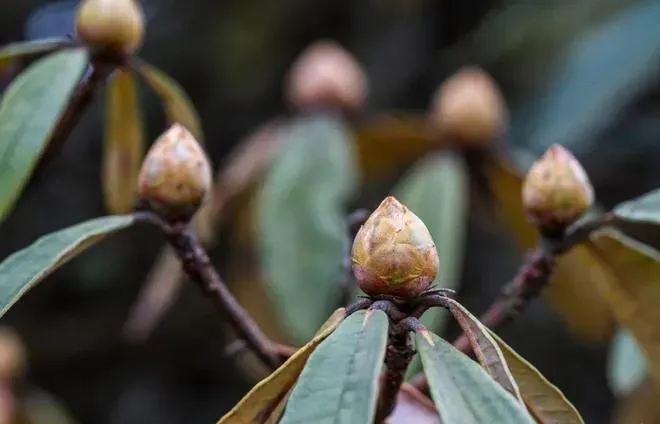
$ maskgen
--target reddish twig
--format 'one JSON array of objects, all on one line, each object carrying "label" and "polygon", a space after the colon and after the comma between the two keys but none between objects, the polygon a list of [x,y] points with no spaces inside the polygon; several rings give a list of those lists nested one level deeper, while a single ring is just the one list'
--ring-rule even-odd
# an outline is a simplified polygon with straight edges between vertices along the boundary
[{"label": "reddish twig", "polygon": [[205,295],[211,298],[226,316],[235,332],[249,347],[252,352],[270,369],[275,369],[282,363],[273,349],[270,340],[264,335],[245,309],[239,304],[221,279],[188,223],[175,224],[171,225],[156,219],[180,261],[185,272],[195,282]]}]

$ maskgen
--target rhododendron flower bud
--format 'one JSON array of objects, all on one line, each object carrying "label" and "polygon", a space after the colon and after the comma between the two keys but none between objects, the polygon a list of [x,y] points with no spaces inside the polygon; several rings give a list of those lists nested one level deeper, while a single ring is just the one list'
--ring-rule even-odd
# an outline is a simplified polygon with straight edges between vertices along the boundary
[{"label": "rhododendron flower bud", "polygon": [[522,190],[522,200],[525,211],[531,221],[543,231],[548,232],[562,231],[579,219],[592,205],[594,201],[594,195],[593,188],[584,169],[573,155],[560,145],[554,145],[548,149],[542,157],[532,165],[525,179]]},{"label": "rhododendron flower bud", "polygon": [[352,247],[352,262],[354,274],[362,291],[369,295],[391,295],[407,299],[413,298],[419,295],[429,287],[436,277],[439,260],[436,248],[430,233],[424,223],[412,212],[395,198],[390,196],[385,199],[358,231]]},{"label": "rhododendron flower bud", "polygon": [[139,176],[138,189],[141,199],[147,203],[151,208],[167,220],[190,219],[204,200],[212,185],[211,168],[207,157],[202,148],[189,131],[181,125],[175,124],[155,141],[146,156]]},{"label": "rhododendron flower bud", "polygon": [[76,32],[81,41],[90,47],[109,52],[131,54],[142,44],[144,33],[144,16],[137,0],[83,0],[78,7],[76,17]]},{"label": "rhododendron flower bud", "polygon": [[437,89],[432,101],[430,116],[431,125],[438,134],[449,137],[460,144],[472,147],[484,147],[505,130],[508,123],[508,113],[504,99],[492,77],[482,70],[475,67],[465,67],[443,82]]},{"label": "rhododendron flower bud", "polygon": [[336,43],[328,41],[321,41],[311,45],[300,56],[293,65],[288,77],[287,96],[288,100],[299,109],[324,108],[346,110],[359,110],[364,104],[367,93],[367,80],[359,64],[349,53]]}]

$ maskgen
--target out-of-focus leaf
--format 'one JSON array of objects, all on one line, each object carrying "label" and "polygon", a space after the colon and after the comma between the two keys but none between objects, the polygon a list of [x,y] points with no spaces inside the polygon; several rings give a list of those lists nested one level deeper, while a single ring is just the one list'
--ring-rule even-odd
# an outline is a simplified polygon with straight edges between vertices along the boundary
[{"label": "out-of-focus leaf", "polygon": [[610,347],[608,362],[608,377],[609,385],[615,395],[622,397],[631,393],[634,389],[640,385],[647,375],[647,368],[646,359],[640,350],[635,340],[628,330],[619,330],[615,336]]},{"label": "out-of-focus leaf", "polygon": [[77,422],[72,415],[59,400],[56,399],[51,395],[41,390],[32,389],[20,403],[19,407],[18,416],[16,424],[74,424]]},{"label": "out-of-focus leaf", "polygon": [[383,311],[361,311],[353,314],[344,320],[333,334],[328,337],[314,352],[310,357],[294,388],[280,424],[302,423],[337,424],[371,423],[374,419],[377,397],[379,375],[382,368],[388,334],[388,317]]},{"label": "out-of-focus leaf", "polygon": [[584,31],[590,29],[591,24],[596,24],[608,18],[631,3],[631,0],[588,0],[577,3],[532,3],[524,1],[507,2],[506,6],[496,11],[484,19],[483,23],[466,40],[471,45],[470,49],[477,55],[476,61],[480,63],[502,60],[506,58],[531,61],[537,51],[545,53],[551,50],[553,46],[560,46],[573,39]]},{"label": "out-of-focus leaf", "polygon": [[[422,220],[429,229],[441,258],[436,281],[439,286],[457,290],[460,282],[461,267],[463,262],[464,241],[467,222],[468,193],[466,169],[459,156],[448,153],[439,153],[422,161],[393,189],[394,195]],[[442,332],[447,316],[447,311],[442,308],[430,308],[422,317],[423,324],[437,333]],[[407,371],[407,377],[413,377],[421,368],[421,362],[416,356]]]},{"label": "out-of-focus leaf", "polygon": [[554,144],[573,145],[572,150],[576,152],[588,147],[579,145],[585,141],[598,142],[595,137],[612,119],[624,107],[655,82],[654,76],[660,69],[660,57],[657,53],[660,48],[660,27],[656,24],[660,18],[660,3],[654,0],[636,2],[570,45],[556,77],[547,88],[547,94],[538,96],[538,104],[531,108],[525,124],[529,126],[523,138],[535,146],[536,150],[541,151]]},{"label": "out-of-focus leaf", "polygon": [[87,54],[82,48],[54,53],[34,63],[14,80],[4,94],[0,103],[0,222],[10,212],[23,189],[48,142],[51,134],[65,110],[80,78],[87,65]]},{"label": "out-of-focus leaf", "polygon": [[238,143],[237,147],[222,163],[209,199],[195,216],[194,223],[201,240],[205,242],[211,242],[216,237],[218,222],[229,201],[255,186],[281,145],[282,141],[281,132],[286,130],[286,121],[277,118],[257,128]]},{"label": "out-of-focus leaf", "polygon": [[519,355],[498,336],[494,332],[489,330],[491,336],[496,341],[506,360],[508,367],[517,383],[522,397],[526,406],[540,424],[585,424],[579,413],[558,388],[551,383],[532,365]]},{"label": "out-of-focus leaf", "polygon": [[[580,338],[596,343],[607,342],[612,336],[615,326],[615,322],[608,304],[603,298],[594,295],[593,286],[588,283],[599,276],[603,267],[595,261],[584,246],[577,246],[559,258],[556,271],[546,292],[553,306],[569,326],[570,330]],[[535,248],[540,238],[536,229],[528,222],[522,206],[521,193],[523,180],[520,173],[501,161],[493,161],[488,168],[493,190],[496,196],[500,217],[522,249],[526,250]]]},{"label": "out-of-focus leaf", "polygon": [[390,114],[371,119],[358,125],[356,129],[356,148],[359,166],[364,179],[377,179],[385,175],[391,175],[413,164],[419,159],[432,150],[439,147],[432,137],[424,114]]},{"label": "out-of-focus leaf", "polygon": [[144,136],[136,86],[134,78],[130,71],[116,70],[108,82],[105,140],[104,164],[103,175],[104,179],[103,186],[105,196],[106,206],[109,212],[115,214],[123,214],[133,212],[135,204],[138,176],[144,153]]},{"label": "out-of-focus leaf", "polygon": [[630,238],[616,230],[607,228],[592,234],[589,241],[586,245],[593,256],[601,265],[603,269],[602,276],[594,275],[591,281],[593,290],[607,300],[619,324],[630,331],[648,361],[649,371],[653,377],[660,380],[660,310],[657,306],[660,302],[660,252]]},{"label": "out-of-focus leaf", "polygon": [[504,423],[513,424],[522,423],[529,424],[534,422],[523,406],[514,396],[507,392],[486,373],[480,366],[450,344],[432,333],[427,331],[415,335],[416,345],[422,360],[424,371],[428,381],[431,394],[443,424],[484,423]]},{"label": "out-of-focus leaf", "polygon": [[302,347],[281,366],[269,376],[253,387],[234,408],[219,420],[217,424],[251,424],[255,422],[266,412],[273,407],[273,403],[281,401],[281,397],[292,388],[310,356],[314,351],[329,335],[333,333],[345,317],[345,309],[340,308],[327,320],[319,330],[314,338]]},{"label": "out-of-focus leaf", "polygon": [[31,288],[59,267],[104,238],[135,223],[136,219],[132,214],[123,216],[111,216],[98,218],[43,236],[27,247],[10,255],[0,265],[0,317],[24,295]]},{"label": "out-of-focus leaf", "polygon": [[640,385],[619,404],[613,420],[613,424],[654,424],[660,422],[660,402],[657,401],[660,399],[660,387],[657,382],[648,378]]},{"label": "out-of-focus leaf", "polygon": [[391,415],[385,420],[385,424],[408,424],[412,423],[419,424],[441,424],[440,418],[433,404],[433,402],[412,386],[410,384],[404,383],[399,391],[395,408]]},{"label": "out-of-focus leaf", "polygon": [[135,65],[135,69],[143,76],[147,83],[156,93],[160,98],[164,106],[165,112],[170,124],[179,123],[189,130],[200,144],[204,142],[203,133],[201,123],[196,110],[193,104],[184,90],[175,80],[159,69],[138,58],[133,58]]},{"label": "out-of-focus leaf", "polygon": [[34,55],[49,53],[67,44],[68,40],[60,38],[49,38],[39,40],[13,43],[0,47],[0,73],[8,66],[12,64],[16,60]]},{"label": "out-of-focus leaf", "polygon": [[495,340],[491,337],[488,329],[462,305],[453,299],[447,299],[448,303],[449,309],[470,341],[473,350],[481,365],[495,381],[499,383],[503,388],[513,395],[523,404],[523,400],[518,387],[508,367],[503,354]]},{"label": "out-of-focus leaf", "polygon": [[616,218],[626,222],[642,224],[652,224],[656,225],[660,224],[660,190],[654,190],[640,197],[622,203],[616,206],[612,212]]},{"label": "out-of-focus leaf", "polygon": [[262,266],[264,277],[285,327],[296,341],[307,340],[338,302],[340,271],[347,237],[345,217],[346,205],[354,190],[357,177],[350,137],[340,120],[332,116],[319,114],[300,118],[294,121],[286,134],[282,134],[283,145],[271,165],[258,199],[258,217]]}]

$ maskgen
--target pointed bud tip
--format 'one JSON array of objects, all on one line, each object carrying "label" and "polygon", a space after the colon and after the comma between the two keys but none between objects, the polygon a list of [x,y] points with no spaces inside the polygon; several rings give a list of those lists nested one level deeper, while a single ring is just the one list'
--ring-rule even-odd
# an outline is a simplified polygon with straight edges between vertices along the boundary
[{"label": "pointed bud tip", "polygon": [[369,295],[391,295],[403,298],[414,298],[428,288],[436,277],[439,259],[432,237],[423,222],[411,211],[393,196],[387,196],[359,230],[352,247],[352,261],[354,274],[362,291]]},{"label": "pointed bud tip", "polygon": [[444,81],[438,88],[433,97],[429,119],[432,127],[439,136],[451,138],[457,143],[472,147],[483,147],[488,145],[498,136],[505,131],[508,124],[508,111],[503,97],[494,79],[482,69],[472,66],[466,66]]},{"label": "pointed bud tip", "polygon": [[78,6],[76,14],[76,33],[79,39],[88,47],[105,52],[124,54],[131,54],[139,48],[143,41],[145,21],[142,9],[136,0],[83,0]]},{"label": "pointed bud tip", "polygon": [[345,110],[360,110],[364,104],[367,94],[367,83],[366,76],[355,58],[338,44],[327,40],[321,40],[311,45],[304,50],[292,66],[288,76],[287,97],[290,102],[301,110],[323,108]]},{"label": "pointed bud tip", "polygon": [[523,205],[530,220],[544,232],[551,233],[562,232],[581,217],[594,203],[594,191],[585,170],[571,152],[560,145],[552,145],[531,167],[525,179],[522,190]]},{"label": "pointed bud tip", "polygon": [[183,126],[179,124],[174,124],[156,140],[149,150],[144,160],[139,178],[139,192],[141,199],[165,219],[169,220],[190,219],[204,200],[211,187],[211,167],[205,152],[191,133]]}]

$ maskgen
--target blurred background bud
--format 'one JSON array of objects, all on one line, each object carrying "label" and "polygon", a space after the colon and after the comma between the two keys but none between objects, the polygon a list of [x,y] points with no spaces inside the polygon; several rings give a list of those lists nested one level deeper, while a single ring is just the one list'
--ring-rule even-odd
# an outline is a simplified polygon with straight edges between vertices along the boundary
[{"label": "blurred background bud", "polygon": [[78,9],[76,19],[76,32],[79,38],[89,47],[111,52],[131,54],[139,48],[143,41],[145,20],[142,10],[136,0],[83,0]]},{"label": "blurred background bud", "polygon": [[288,100],[299,109],[324,108],[346,110],[358,110],[362,108],[366,99],[368,89],[366,76],[357,61],[344,49],[339,45],[330,41],[320,41],[313,44],[303,51],[297,61],[293,64],[288,77],[287,94]]},{"label": "blurred background bud", "polygon": [[551,231],[562,230],[576,221],[592,206],[594,199],[594,192],[585,170],[573,155],[560,145],[554,145],[549,148],[541,158],[532,165],[525,179],[522,191],[522,197],[525,211],[531,221],[541,229]]},{"label": "blurred background bud", "polygon": [[464,67],[442,83],[435,92],[432,102],[430,113],[431,124],[440,135],[454,139],[458,142],[471,146],[483,146],[487,144],[503,132],[507,125],[508,115],[505,102],[494,80],[484,71],[476,67]]}]

